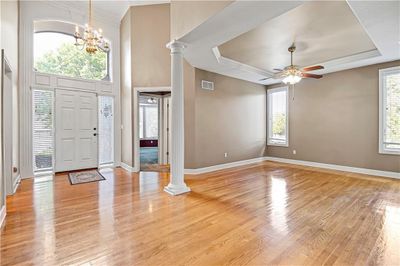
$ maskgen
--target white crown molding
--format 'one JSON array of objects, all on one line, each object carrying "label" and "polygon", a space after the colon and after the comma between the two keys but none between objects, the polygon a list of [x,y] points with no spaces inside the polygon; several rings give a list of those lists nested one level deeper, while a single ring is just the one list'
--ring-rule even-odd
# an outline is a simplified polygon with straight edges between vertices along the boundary
[{"label": "white crown molding", "polygon": [[307,161],[297,160],[275,157],[270,157],[262,157],[246,160],[216,165],[208,167],[192,169],[185,169],[185,174],[192,175],[197,175],[226,169],[250,164],[257,163],[264,161],[268,161],[285,163],[304,166],[341,171],[345,172],[363,174],[373,176],[400,179],[400,173],[396,172],[377,170],[373,169],[361,168],[339,165],[322,163]]},{"label": "white crown molding", "polygon": [[6,205],[4,204],[0,210],[0,227],[1,229],[5,220],[6,214]]}]

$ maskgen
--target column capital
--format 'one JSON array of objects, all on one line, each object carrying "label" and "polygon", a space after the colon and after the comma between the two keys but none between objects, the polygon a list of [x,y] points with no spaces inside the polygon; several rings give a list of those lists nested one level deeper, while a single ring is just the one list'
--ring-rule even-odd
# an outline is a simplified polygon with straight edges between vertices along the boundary
[{"label": "column capital", "polygon": [[186,49],[187,45],[182,42],[175,40],[174,40],[170,42],[166,45],[167,48],[171,50],[171,52],[178,52],[182,53],[185,47]]}]

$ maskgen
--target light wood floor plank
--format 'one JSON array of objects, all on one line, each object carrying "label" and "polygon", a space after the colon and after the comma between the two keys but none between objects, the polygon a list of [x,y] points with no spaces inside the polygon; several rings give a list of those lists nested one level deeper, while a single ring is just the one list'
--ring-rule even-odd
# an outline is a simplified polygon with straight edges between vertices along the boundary
[{"label": "light wood floor plank", "polygon": [[33,179],[23,180],[16,194],[7,198],[7,220],[1,231],[0,246],[1,265],[323,265],[400,265],[400,181],[327,170],[269,162],[259,163],[185,178],[193,192],[175,197],[163,193],[163,188],[168,184],[169,174],[145,172],[137,174],[118,169],[104,172],[105,181],[70,186],[67,174],[57,175],[53,181],[39,182]]}]

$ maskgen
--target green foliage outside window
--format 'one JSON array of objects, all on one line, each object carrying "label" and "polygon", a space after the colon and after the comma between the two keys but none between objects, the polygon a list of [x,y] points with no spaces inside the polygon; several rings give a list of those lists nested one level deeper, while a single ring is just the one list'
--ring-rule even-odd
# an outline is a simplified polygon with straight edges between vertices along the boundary
[{"label": "green foliage outside window", "polygon": [[386,135],[386,141],[393,143],[400,143],[400,84],[400,75],[392,75],[387,77],[386,81],[387,91],[387,109],[386,130],[387,128]]},{"label": "green foliage outside window", "polygon": [[107,53],[100,51],[93,55],[91,55],[77,47],[72,43],[64,43],[56,51],[49,51],[35,61],[35,68],[38,72],[61,75],[71,77],[95,80],[101,80],[107,76]]},{"label": "green foliage outside window", "polygon": [[276,114],[273,119],[273,124],[272,129],[274,137],[275,136],[283,136],[285,135],[286,121],[286,115],[282,113],[278,113],[280,114]]}]

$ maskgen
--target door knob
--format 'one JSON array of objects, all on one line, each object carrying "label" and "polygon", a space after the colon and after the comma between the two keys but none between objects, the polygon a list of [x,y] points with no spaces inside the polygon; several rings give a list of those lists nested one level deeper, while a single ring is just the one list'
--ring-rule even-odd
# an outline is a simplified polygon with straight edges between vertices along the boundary
[{"label": "door knob", "polygon": [[96,132],[95,134],[94,132],[93,136],[97,136]]},{"label": "door knob", "polygon": [[96,130],[96,128],[92,129],[95,130]]}]

